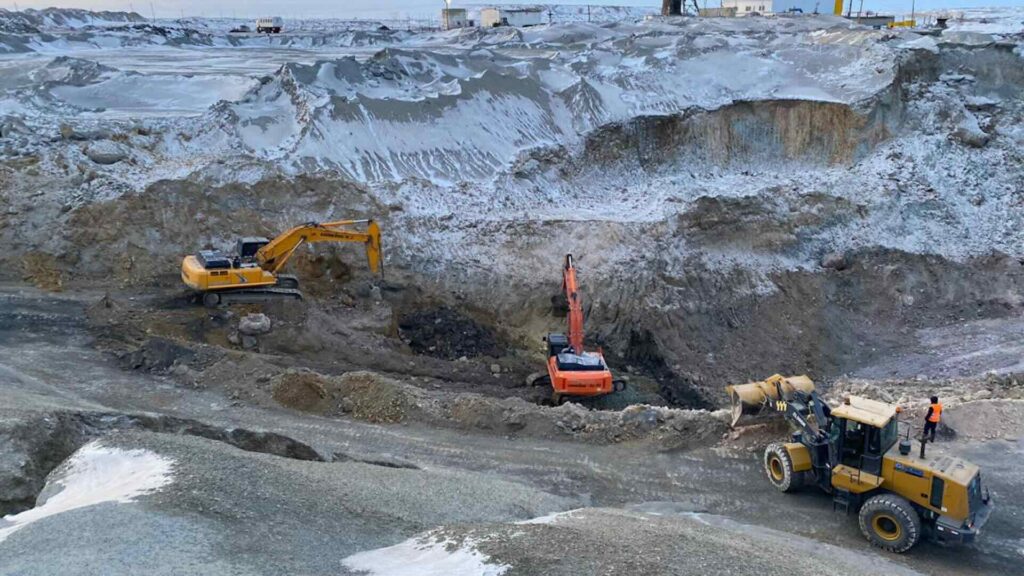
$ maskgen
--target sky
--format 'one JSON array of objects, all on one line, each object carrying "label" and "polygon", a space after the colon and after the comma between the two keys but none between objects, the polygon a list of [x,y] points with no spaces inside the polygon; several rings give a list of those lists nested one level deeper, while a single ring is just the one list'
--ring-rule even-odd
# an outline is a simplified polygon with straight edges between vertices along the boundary
[{"label": "sky", "polygon": [[[221,0],[213,3],[208,0],[0,0],[0,6],[8,9],[43,8],[52,6],[124,11],[133,10],[147,17],[153,12],[159,18],[177,17],[182,14],[198,16],[251,18],[262,15],[279,15],[285,17],[334,17],[395,18],[435,16],[442,6],[444,0]],[[1024,6],[1024,0],[915,0],[917,10],[995,6]],[[648,6],[660,6],[660,0],[542,0],[536,3]],[[910,10],[912,0],[864,0],[864,9],[887,13],[901,14]],[[452,6],[469,5],[486,5],[488,0],[452,0]],[[494,0],[496,4],[531,4],[534,2],[511,0]],[[821,5],[831,4],[831,0],[823,0]],[[857,9],[861,0],[854,0]],[[710,6],[715,0],[707,0]]]}]

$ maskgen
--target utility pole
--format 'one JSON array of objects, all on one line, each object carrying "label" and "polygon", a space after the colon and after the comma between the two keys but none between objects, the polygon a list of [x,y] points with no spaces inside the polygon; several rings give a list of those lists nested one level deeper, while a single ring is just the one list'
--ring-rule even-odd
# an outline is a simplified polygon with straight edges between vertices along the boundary
[{"label": "utility pole", "polygon": [[151,14],[151,20],[155,23],[156,18],[155,17],[155,11],[154,6],[152,0],[150,0]]}]

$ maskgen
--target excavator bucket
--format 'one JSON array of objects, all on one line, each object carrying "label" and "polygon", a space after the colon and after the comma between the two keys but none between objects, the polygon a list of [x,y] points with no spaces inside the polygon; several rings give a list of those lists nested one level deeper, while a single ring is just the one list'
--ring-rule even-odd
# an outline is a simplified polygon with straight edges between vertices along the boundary
[{"label": "excavator bucket", "polygon": [[735,427],[738,422],[745,416],[754,416],[760,414],[770,403],[783,399],[778,396],[780,387],[784,397],[795,391],[809,393],[814,390],[814,382],[806,375],[787,377],[776,374],[765,380],[736,385],[726,386],[726,392],[730,395],[732,413],[731,426]]}]

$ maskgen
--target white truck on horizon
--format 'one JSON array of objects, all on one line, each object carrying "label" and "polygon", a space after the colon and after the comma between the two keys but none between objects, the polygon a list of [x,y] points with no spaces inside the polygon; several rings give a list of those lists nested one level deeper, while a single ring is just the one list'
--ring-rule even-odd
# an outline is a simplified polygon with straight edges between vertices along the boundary
[{"label": "white truck on horizon", "polygon": [[283,26],[283,18],[274,16],[276,17],[262,17],[257,19],[255,27],[257,33],[281,33]]}]

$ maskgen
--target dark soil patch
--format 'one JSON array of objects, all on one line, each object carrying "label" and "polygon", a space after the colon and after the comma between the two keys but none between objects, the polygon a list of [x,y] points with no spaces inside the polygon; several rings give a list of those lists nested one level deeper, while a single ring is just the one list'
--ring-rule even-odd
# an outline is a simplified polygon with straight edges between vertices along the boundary
[{"label": "dark soil patch", "polygon": [[448,307],[439,308],[412,312],[401,317],[398,324],[401,337],[415,353],[453,360],[463,357],[469,358],[482,356],[501,357],[504,351],[493,331],[474,320]]}]

